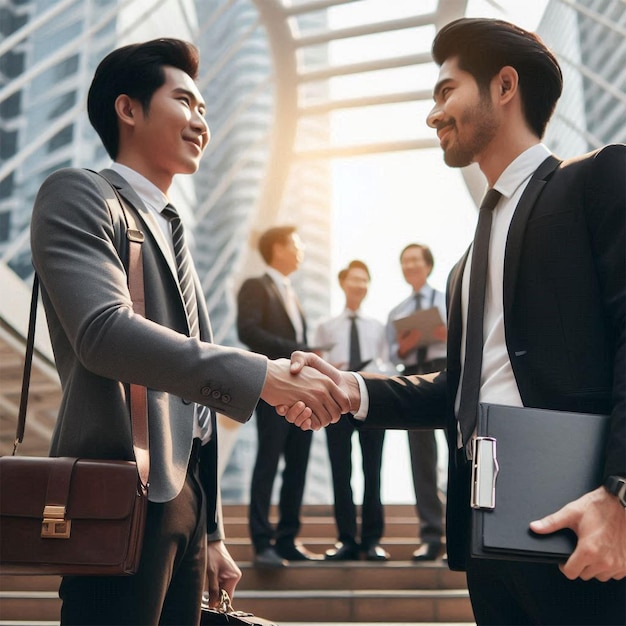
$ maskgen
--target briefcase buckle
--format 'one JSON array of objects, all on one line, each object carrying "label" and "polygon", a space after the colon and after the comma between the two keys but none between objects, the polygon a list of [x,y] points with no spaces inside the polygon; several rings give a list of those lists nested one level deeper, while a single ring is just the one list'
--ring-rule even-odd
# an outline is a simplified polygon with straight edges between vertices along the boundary
[{"label": "briefcase buckle", "polygon": [[65,520],[65,506],[46,505],[44,509],[41,531],[41,538],[50,539],[66,539],[70,538],[71,528],[71,520]]},{"label": "briefcase buckle", "polygon": [[472,443],[472,468],[471,491],[471,507],[475,509],[484,509],[491,510],[495,509],[496,479],[499,469],[496,452],[496,439],[492,437],[476,437]]}]

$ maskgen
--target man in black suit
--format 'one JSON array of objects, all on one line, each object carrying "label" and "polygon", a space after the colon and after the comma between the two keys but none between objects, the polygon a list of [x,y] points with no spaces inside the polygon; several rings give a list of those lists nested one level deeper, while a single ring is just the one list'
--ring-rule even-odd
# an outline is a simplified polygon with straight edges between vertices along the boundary
[{"label": "man in black suit", "polygon": [[[323,398],[329,385],[323,377],[315,395],[311,382],[289,375],[289,361],[272,361],[260,355],[213,344],[204,295],[168,198],[174,175],[195,173],[209,140],[204,100],[195,82],[199,61],[197,48],[178,39],[159,39],[125,46],[108,54],[98,66],[90,88],[87,105],[89,118],[114,163],[100,174],[80,168],[66,168],[51,174],[41,186],[34,205],[31,226],[32,258],[38,275],[63,396],[51,443],[51,456],[128,460],[134,459],[129,410],[129,383],[147,387],[150,465],[148,499],[143,547],[138,571],[132,576],[64,576],[59,590],[62,624],[199,624],[201,596],[207,578],[211,603],[218,603],[221,588],[232,594],[242,574],[225,547],[217,478],[216,410],[242,423],[249,419],[260,396],[270,403],[298,403],[305,391],[312,399]],[[146,316],[135,311],[129,290],[127,221],[116,194],[122,197],[143,235],[142,258]],[[328,411],[320,405],[319,417]]]},{"label": "man in black suit", "polygon": [[[258,445],[256,459],[251,482],[249,524],[257,565],[269,567],[282,567],[285,560],[308,560],[316,557],[303,546],[294,541],[300,529],[300,509],[303,496],[312,432],[302,430],[288,423],[267,402],[259,401],[256,411]],[[307,350],[306,321],[288,276],[297,270],[303,258],[304,248],[294,226],[278,226],[265,231],[260,237],[258,248],[267,268],[265,275],[245,280],[239,292],[237,327],[240,340],[253,351],[272,358],[289,357],[293,350]],[[272,490],[281,454],[285,460],[279,504],[280,518],[275,532],[269,519]]]},{"label": "man in black suit", "polygon": [[[626,145],[609,146],[573,160],[560,162],[539,142],[562,89],[562,77],[558,62],[537,36],[500,20],[462,19],[443,27],[433,43],[433,57],[441,67],[427,124],[437,130],[446,164],[458,168],[477,161],[490,186],[502,194],[493,211],[489,243],[471,248],[450,274],[448,286],[448,371],[420,376],[388,378],[338,372],[313,355],[299,353],[292,358],[294,372],[303,363],[315,364],[349,389],[352,413],[365,427],[404,428],[447,427],[450,457],[447,510],[447,543],[450,568],[465,570],[477,624],[623,624],[626,620],[626,323],[625,232],[626,200]],[[471,558],[468,551],[470,520],[470,465],[466,453],[473,434],[456,419],[468,413],[475,419],[479,401],[557,410],[610,415],[610,431],[603,457],[604,484],[529,527],[539,534],[570,527],[578,537],[577,548],[562,565]],[[476,289],[471,259],[489,249],[484,311],[479,321],[485,335],[477,351],[466,350],[467,320],[481,289]],[[475,353],[482,354],[476,401],[466,403],[464,365]],[[301,422],[292,409],[290,421]]]}]

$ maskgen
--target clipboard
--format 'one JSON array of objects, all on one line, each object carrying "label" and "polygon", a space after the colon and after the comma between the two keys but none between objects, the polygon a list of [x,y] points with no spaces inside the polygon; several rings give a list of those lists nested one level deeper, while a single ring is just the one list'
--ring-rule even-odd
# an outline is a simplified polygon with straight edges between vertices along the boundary
[{"label": "clipboard", "polygon": [[577,539],[573,531],[566,529],[547,535],[534,534],[529,527],[531,521],[542,518],[601,485],[605,445],[608,437],[609,416],[487,404],[480,404],[477,426],[477,436],[473,443],[471,503],[472,508],[471,553],[473,557],[544,562],[564,562],[575,549]]},{"label": "clipboard", "polygon": [[434,330],[445,323],[437,306],[426,309],[420,309],[405,317],[394,320],[392,322],[397,333],[415,329],[419,330],[421,334],[417,347],[422,347],[441,342],[441,340],[434,337]]}]

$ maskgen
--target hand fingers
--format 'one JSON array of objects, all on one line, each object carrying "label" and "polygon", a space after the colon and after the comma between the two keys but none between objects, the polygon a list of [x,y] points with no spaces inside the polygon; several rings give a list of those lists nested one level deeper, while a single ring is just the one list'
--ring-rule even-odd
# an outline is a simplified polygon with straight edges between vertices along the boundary
[{"label": "hand fingers", "polygon": [[209,604],[213,609],[219,605],[220,595],[220,587],[217,572],[208,567],[207,572],[207,581],[209,597]]},{"label": "hand fingers", "polygon": [[228,573],[220,578],[220,582],[221,588],[225,590],[228,594],[232,601],[234,597],[236,587],[241,577],[241,572],[237,566],[237,570],[228,570]]}]

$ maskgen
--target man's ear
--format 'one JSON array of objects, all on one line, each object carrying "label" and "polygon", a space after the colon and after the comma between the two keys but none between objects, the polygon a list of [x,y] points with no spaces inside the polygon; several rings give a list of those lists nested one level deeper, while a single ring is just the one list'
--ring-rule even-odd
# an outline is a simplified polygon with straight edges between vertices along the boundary
[{"label": "man's ear", "polygon": [[115,108],[118,119],[123,123],[131,126],[135,126],[134,112],[136,111],[137,103],[126,94],[120,94],[115,101]]},{"label": "man's ear", "polygon": [[497,92],[497,97],[501,104],[505,104],[511,100],[517,93],[519,85],[519,76],[516,70],[511,66],[503,66],[494,79]]}]

